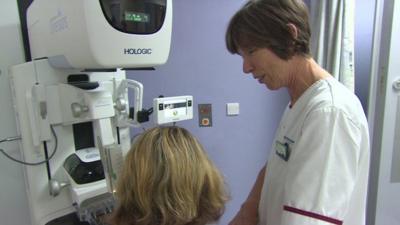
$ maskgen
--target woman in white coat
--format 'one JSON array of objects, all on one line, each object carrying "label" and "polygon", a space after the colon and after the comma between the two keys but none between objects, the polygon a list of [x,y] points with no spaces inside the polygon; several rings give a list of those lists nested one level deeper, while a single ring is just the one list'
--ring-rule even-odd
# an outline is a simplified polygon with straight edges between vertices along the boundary
[{"label": "woman in white coat", "polygon": [[242,56],[244,73],[251,74],[260,83],[265,85],[269,90],[287,89],[290,99],[279,126],[265,167],[261,171],[247,199],[229,225],[365,225],[366,200],[369,165],[369,143],[368,126],[366,118],[358,98],[314,61],[310,54],[310,31],[307,6],[300,0],[253,0],[248,2],[232,17],[226,32],[226,42],[229,52]]}]

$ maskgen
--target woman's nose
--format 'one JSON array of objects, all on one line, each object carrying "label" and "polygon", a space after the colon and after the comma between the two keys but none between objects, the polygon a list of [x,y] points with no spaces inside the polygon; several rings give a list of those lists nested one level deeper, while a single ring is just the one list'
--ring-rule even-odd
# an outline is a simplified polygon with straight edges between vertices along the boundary
[{"label": "woman's nose", "polygon": [[243,72],[246,73],[251,73],[253,69],[253,66],[247,61],[249,60],[243,59]]}]

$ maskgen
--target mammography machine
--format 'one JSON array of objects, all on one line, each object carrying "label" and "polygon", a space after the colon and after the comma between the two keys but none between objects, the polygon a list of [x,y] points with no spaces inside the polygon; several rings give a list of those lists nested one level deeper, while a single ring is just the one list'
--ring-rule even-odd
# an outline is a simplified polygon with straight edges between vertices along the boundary
[{"label": "mammography machine", "polygon": [[[125,71],[134,68],[147,68],[165,63],[169,54],[172,23],[172,0],[34,0],[27,10],[27,21],[30,47],[33,60],[10,68],[10,76],[19,134],[21,138],[20,147],[22,155],[30,211],[33,225],[76,224],[100,224],[95,217],[112,211],[114,186],[124,155],[130,148],[130,127],[140,125],[148,116],[148,112],[142,109],[143,86],[139,82],[126,79]],[[172,98],[154,99],[154,104],[157,124],[192,118],[192,108],[193,100],[191,96],[181,96]],[[128,89],[133,89],[133,109],[129,106]]]}]

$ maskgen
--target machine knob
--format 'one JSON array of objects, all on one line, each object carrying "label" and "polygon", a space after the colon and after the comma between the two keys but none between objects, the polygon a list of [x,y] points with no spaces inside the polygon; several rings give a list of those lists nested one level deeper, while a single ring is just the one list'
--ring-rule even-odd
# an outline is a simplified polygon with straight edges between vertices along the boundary
[{"label": "machine knob", "polygon": [[125,99],[118,98],[115,103],[115,107],[117,110],[121,112],[122,111],[126,110],[127,103],[126,103]]},{"label": "machine knob", "polygon": [[71,106],[72,113],[74,117],[79,117],[84,113],[88,112],[89,110],[90,109],[86,106],[78,103],[72,103]]},{"label": "machine knob", "polygon": [[69,183],[62,182],[56,181],[58,180],[51,179],[49,182],[49,192],[51,196],[55,197],[60,193],[63,188],[69,185]]}]

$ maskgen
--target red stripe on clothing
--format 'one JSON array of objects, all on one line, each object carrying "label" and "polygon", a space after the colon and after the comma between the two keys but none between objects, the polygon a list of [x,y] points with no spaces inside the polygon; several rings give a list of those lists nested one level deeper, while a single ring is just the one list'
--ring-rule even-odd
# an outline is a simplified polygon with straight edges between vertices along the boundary
[{"label": "red stripe on clothing", "polygon": [[294,213],[309,217],[320,220],[337,225],[342,225],[343,223],[344,222],[333,218],[332,218],[315,213],[307,211],[306,211],[292,207],[288,206],[283,206],[284,210]]}]

